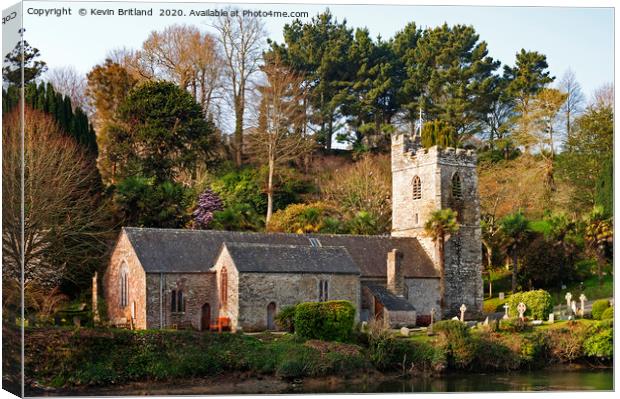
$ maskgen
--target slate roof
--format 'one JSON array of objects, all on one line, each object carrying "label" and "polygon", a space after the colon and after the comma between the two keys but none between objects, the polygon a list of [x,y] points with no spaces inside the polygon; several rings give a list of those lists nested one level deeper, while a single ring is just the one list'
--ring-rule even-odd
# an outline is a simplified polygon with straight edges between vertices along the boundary
[{"label": "slate roof", "polygon": [[225,242],[222,247],[222,251],[227,250],[239,272],[280,273],[320,273],[360,275],[360,270],[344,247],[317,247],[298,245],[285,245],[229,242]]},{"label": "slate roof", "polygon": [[396,295],[389,291],[386,287],[379,285],[371,284],[366,285],[373,295],[386,309],[394,311],[414,311],[415,309],[413,305],[405,299]]},{"label": "slate roof", "polygon": [[386,263],[387,253],[395,248],[403,253],[403,269],[405,277],[439,277],[437,271],[417,240],[412,238],[381,236],[331,235],[315,234],[255,233],[208,230],[167,229],[127,227],[123,228],[146,273],[173,272],[205,272],[214,265],[223,242],[311,246],[310,238],[318,240],[318,245],[325,247],[345,247],[353,260],[360,270],[362,277],[373,278],[386,278]]}]

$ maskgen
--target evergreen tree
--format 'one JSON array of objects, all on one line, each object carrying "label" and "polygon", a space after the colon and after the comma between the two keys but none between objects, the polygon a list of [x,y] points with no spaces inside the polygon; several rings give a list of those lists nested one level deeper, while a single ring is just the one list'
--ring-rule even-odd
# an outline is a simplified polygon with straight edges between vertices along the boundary
[{"label": "evergreen tree", "polygon": [[22,68],[23,70],[23,86],[36,80],[39,76],[47,70],[47,66],[45,62],[38,59],[41,56],[39,50],[29,45],[27,41],[20,40],[11,52],[5,55],[3,71],[3,81],[9,85],[22,87]]}]

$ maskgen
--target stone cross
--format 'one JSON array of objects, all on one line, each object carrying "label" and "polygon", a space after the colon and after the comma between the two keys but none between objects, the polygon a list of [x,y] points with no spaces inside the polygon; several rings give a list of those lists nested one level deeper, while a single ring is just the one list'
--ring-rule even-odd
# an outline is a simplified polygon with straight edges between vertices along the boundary
[{"label": "stone cross", "polygon": [[464,320],[464,315],[467,308],[465,304],[462,304],[459,310],[460,310],[461,313],[460,317],[460,321],[463,322]]},{"label": "stone cross", "polygon": [[582,293],[579,298],[581,306],[580,309],[580,313],[582,317],[584,316],[585,312],[585,302],[587,299],[587,297]]},{"label": "stone cross", "polygon": [[505,310],[505,316],[504,314],[503,319],[507,319],[509,318],[508,314],[508,310],[510,306],[507,303],[503,305],[503,306]]},{"label": "stone cross", "polygon": [[436,313],[435,308],[432,308],[430,312],[430,324],[428,330],[428,335],[432,335],[433,333],[433,326],[434,322],[435,314]]},{"label": "stone cross", "polygon": [[567,308],[570,309],[571,307],[571,303],[572,295],[569,291],[565,296],[565,299],[567,304]]},{"label": "stone cross", "polygon": [[522,321],[524,318],[523,314],[524,314],[527,308],[525,304],[522,302],[520,302],[517,307],[517,309],[519,313],[519,317]]}]

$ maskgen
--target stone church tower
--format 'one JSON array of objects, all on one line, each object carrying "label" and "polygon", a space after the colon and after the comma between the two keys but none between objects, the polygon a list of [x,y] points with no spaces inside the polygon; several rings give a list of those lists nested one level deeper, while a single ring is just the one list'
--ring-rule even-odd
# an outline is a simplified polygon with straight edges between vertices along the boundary
[{"label": "stone church tower", "polygon": [[421,146],[419,137],[405,134],[393,134],[392,139],[391,155],[392,175],[392,236],[417,238],[438,269],[439,267],[438,256],[435,244],[424,232],[424,226],[432,212],[444,208],[451,208],[457,212],[460,226],[459,232],[448,239],[445,246],[445,313],[442,317],[449,318],[459,315],[459,307],[464,303],[467,307],[467,315],[481,314],[483,298],[481,267],[481,244],[480,211],[475,151],[451,148],[441,149],[436,146],[426,149]]}]

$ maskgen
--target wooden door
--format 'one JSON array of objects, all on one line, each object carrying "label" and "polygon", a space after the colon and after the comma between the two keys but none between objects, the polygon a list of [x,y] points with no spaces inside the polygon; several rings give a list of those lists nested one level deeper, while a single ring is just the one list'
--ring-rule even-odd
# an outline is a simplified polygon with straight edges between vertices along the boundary
[{"label": "wooden door", "polygon": [[275,320],[276,306],[275,302],[270,302],[267,308],[267,329],[270,330],[275,330]]},{"label": "wooden door", "polygon": [[202,306],[201,315],[201,330],[204,331],[208,331],[210,326],[211,316],[210,306],[207,302]]}]

